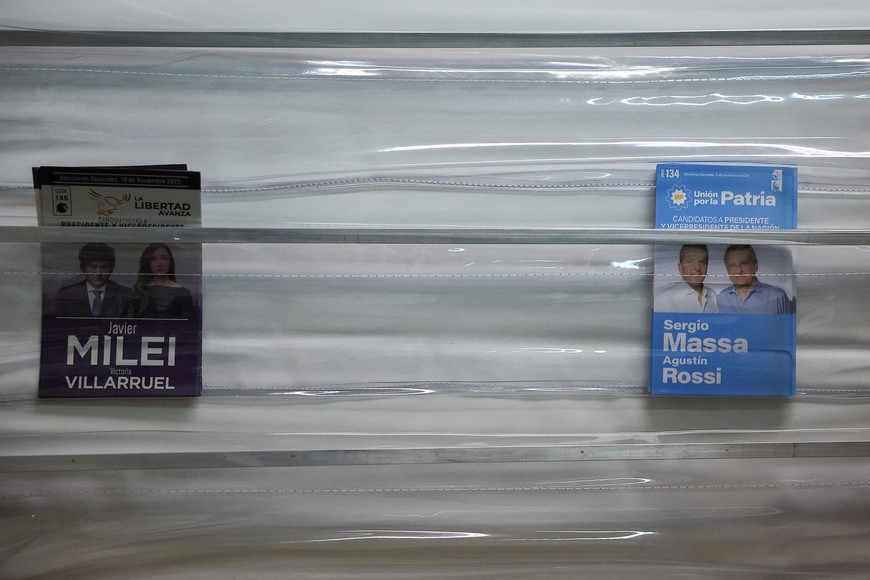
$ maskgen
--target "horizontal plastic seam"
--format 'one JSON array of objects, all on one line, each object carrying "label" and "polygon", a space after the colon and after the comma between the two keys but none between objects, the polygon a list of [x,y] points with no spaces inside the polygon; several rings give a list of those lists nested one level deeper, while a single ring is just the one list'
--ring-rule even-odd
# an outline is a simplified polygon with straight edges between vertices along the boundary
[{"label": "horizontal plastic seam", "polygon": [[[589,385],[550,387],[545,385],[539,387],[506,384],[502,385],[490,385],[485,388],[474,386],[454,385],[449,389],[437,386],[420,386],[386,387],[372,389],[364,387],[340,388],[315,386],[287,388],[282,386],[264,387],[241,387],[203,386],[201,400],[216,404],[235,403],[242,397],[269,399],[266,404],[299,404],[300,399],[337,399],[382,398],[446,394],[452,396],[483,397],[501,396],[520,397],[596,397],[611,398],[634,397],[651,397],[648,387],[640,385],[632,386]],[[810,401],[851,402],[870,398],[870,387],[863,389],[832,388],[828,389],[798,387],[796,395],[788,401]],[[0,395],[0,406],[48,405],[53,403],[38,399],[34,388],[32,392]],[[54,400],[59,405],[82,404],[82,400]]]},{"label": "horizontal plastic seam", "polygon": [[[509,382],[483,385],[472,383],[427,383],[386,386],[315,386],[288,388],[279,386],[267,387],[244,387],[204,386],[202,396],[217,401],[223,398],[231,399],[242,396],[266,396],[283,399],[289,396],[333,398],[357,398],[363,396],[376,397],[433,395],[441,393],[452,395],[477,396],[504,395],[517,396],[600,396],[604,397],[641,396],[650,396],[647,385],[611,385],[604,382],[589,384],[552,386],[543,382],[539,384],[514,384]],[[796,399],[849,399],[870,397],[870,388],[798,388]],[[20,397],[8,402],[27,402]],[[29,401],[34,401],[36,397],[30,397]]]},{"label": "horizontal plastic seam", "polygon": [[[774,75],[770,74],[705,77],[643,79],[490,79],[471,76],[464,78],[394,78],[379,76],[297,74],[275,75],[253,75],[161,72],[111,69],[50,67],[0,67],[0,72],[51,72],[85,74],[122,75],[149,77],[197,78],[210,79],[271,81],[334,81],[357,82],[422,83],[530,84],[625,85],[650,85],[662,83],[688,83],[739,82],[777,80],[827,80],[843,78],[862,78],[870,76],[870,71]],[[535,73],[546,74],[550,72],[545,69]]]},{"label": "horizontal plastic seam", "polygon": [[0,457],[0,472],[74,471],[160,469],[373,465],[492,463],[645,460],[835,458],[870,458],[870,441],[823,441],[819,442],[761,442],[602,444],[554,446],[452,447],[345,449],[280,451],[164,452],[6,456]]},{"label": "horizontal plastic seam", "polygon": [[[240,193],[251,193],[366,186],[391,185],[416,185],[451,188],[462,188],[492,190],[597,190],[608,191],[616,189],[628,189],[650,191],[655,190],[655,183],[650,181],[578,182],[552,183],[509,183],[497,182],[498,175],[491,182],[475,181],[464,181],[423,178],[399,178],[384,176],[370,176],[366,177],[325,180],[317,180],[247,188],[239,187],[205,187],[201,191],[205,194]],[[816,185],[799,187],[798,193],[844,193],[865,194],[870,193],[870,188]],[[509,179],[508,175],[499,179]]]},{"label": "horizontal plastic seam", "polygon": [[[314,189],[376,185],[420,185],[451,188],[459,187],[463,188],[486,189],[500,190],[505,189],[553,190],[623,188],[652,189],[656,186],[650,182],[603,182],[567,183],[489,183],[470,181],[463,181],[417,178],[397,178],[382,176],[367,177],[303,182],[247,188],[204,188],[201,192],[207,194],[272,192],[276,191]],[[870,188],[866,190],[844,190],[844,192],[854,192],[859,193],[870,192]]]},{"label": "horizontal plastic seam", "polygon": [[[360,178],[356,179],[317,181],[248,188],[202,188],[202,194],[246,193],[271,192],[365,186],[392,185],[419,185],[450,188],[461,188],[491,190],[579,190],[592,190],[609,191],[621,189],[652,191],[655,187],[654,183],[646,182],[602,183],[570,183],[558,184],[550,183],[542,184],[520,183],[488,183],[388,178]],[[801,187],[797,193],[830,194],[870,194],[870,188],[816,187]],[[21,189],[30,186],[8,187],[8,189]]]},{"label": "horizontal plastic seam", "polygon": [[418,226],[316,227],[280,228],[156,227],[108,227],[90,226],[70,227],[0,226],[0,242],[75,243],[81,241],[119,243],[217,243],[240,244],[256,243],[371,244],[492,244],[547,245],[618,244],[622,245],[682,243],[689,239],[696,243],[740,243],[789,245],[870,246],[870,230],[780,229],[747,229],[739,230],[705,229],[593,228],[571,227],[442,227],[422,225]]},{"label": "horizontal plastic seam", "polygon": [[[415,274],[254,274],[246,273],[206,274],[189,274],[182,272],[176,272],[177,276],[207,280],[235,279],[252,280],[382,280],[389,279],[400,280],[411,279],[415,280],[434,279],[502,279],[529,278],[634,278],[675,279],[682,277],[677,273],[631,272],[539,272],[505,273],[429,274],[425,273]],[[777,277],[803,279],[837,277],[857,277],[870,276],[870,271],[853,271],[851,272],[764,272],[765,277]],[[17,277],[62,276],[80,276],[82,271],[0,271],[0,276]],[[128,272],[114,271],[113,276],[136,276],[137,272]],[[726,276],[719,277],[724,281]],[[539,267],[544,270],[549,267]]]},{"label": "horizontal plastic seam", "polygon": [[513,48],[579,47],[753,46],[764,45],[842,45],[870,43],[870,32],[861,28],[814,29],[808,28],[793,29],[628,31],[558,33],[554,32],[473,32],[295,31],[266,32],[262,31],[151,31],[33,30],[7,28],[0,32],[0,46],[73,46],[167,47],[302,48]]},{"label": "horizontal plastic seam", "polygon": [[[294,396],[317,397],[358,397],[362,395],[377,396],[433,395],[442,392],[446,394],[478,395],[505,394],[542,395],[546,394],[559,395],[618,395],[649,395],[648,387],[644,385],[612,385],[603,381],[590,384],[561,384],[557,386],[550,385],[546,382],[527,384],[517,384],[509,382],[481,385],[473,382],[463,383],[454,381],[443,383],[404,383],[400,385],[370,385],[340,386],[328,385],[287,388],[279,386],[267,387],[229,387],[213,385],[203,387],[203,398],[235,397],[250,395],[279,397]],[[849,396],[870,397],[870,385],[866,388],[797,388],[798,395],[809,398]]]},{"label": "horizontal plastic seam", "polygon": [[[631,190],[652,191],[655,187],[654,182],[644,181],[538,183],[506,183],[497,181],[510,179],[509,175],[505,177],[494,176],[491,182],[446,180],[425,178],[397,178],[385,176],[378,176],[338,179],[316,180],[255,187],[228,187],[214,186],[201,188],[201,193],[216,195],[234,193],[246,194],[272,192],[398,185],[429,186],[439,188],[462,188],[497,191],[527,190],[534,191],[597,190],[610,192],[616,190]],[[817,185],[799,187],[798,194],[850,194],[863,195],[870,194],[870,188]],[[32,185],[23,184],[0,185],[0,191],[13,191],[32,192]]]},{"label": "horizontal plastic seam", "polygon": [[218,488],[180,489],[118,488],[99,490],[47,491],[0,495],[0,499],[18,499],[44,497],[99,497],[113,495],[202,495],[269,494],[296,495],[323,494],[327,495],[344,494],[364,494],[369,495],[415,493],[529,493],[552,492],[620,492],[757,490],[853,488],[870,486],[870,479],[839,482],[793,482],[728,484],[622,485],[605,486],[561,485],[497,486],[419,486],[368,488],[314,488],[308,489],[278,488]]}]

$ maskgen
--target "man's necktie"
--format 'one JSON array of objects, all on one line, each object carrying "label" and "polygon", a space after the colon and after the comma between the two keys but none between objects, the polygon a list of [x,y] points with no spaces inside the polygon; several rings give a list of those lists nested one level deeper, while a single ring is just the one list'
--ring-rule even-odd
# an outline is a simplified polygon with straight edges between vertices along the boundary
[{"label": "man's necktie", "polygon": [[93,292],[95,296],[93,302],[91,310],[93,316],[100,316],[102,311],[102,303],[103,303],[101,290],[94,290]]}]

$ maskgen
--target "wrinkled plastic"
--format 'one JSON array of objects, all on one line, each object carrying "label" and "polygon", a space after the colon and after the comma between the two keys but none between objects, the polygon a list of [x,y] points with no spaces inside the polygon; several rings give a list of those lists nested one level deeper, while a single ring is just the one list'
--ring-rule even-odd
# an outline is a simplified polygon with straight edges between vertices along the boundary
[{"label": "wrinkled plastic", "polygon": [[[859,577],[866,566],[866,452],[855,445],[866,441],[870,257],[865,239],[868,210],[867,57],[863,47],[655,49],[409,50],[5,47],[0,64],[5,129],[0,134],[0,252],[0,411],[4,576],[286,575],[291,561],[300,577],[435,577],[443,574],[548,577],[690,574],[724,578],[740,575]],[[798,396],[790,400],[651,398],[646,394],[654,246],[621,241],[566,244],[482,243],[290,243],[259,232],[299,229],[482,228],[652,228],[654,164],[669,160],[787,163],[799,167],[799,228],[855,234],[838,245],[791,240],[798,308]],[[71,273],[44,270],[38,245],[24,238],[36,222],[29,172],[34,165],[117,165],[182,162],[204,174],[203,211],[204,395],[194,401],[36,401],[43,278]],[[589,442],[620,446],[664,441],[678,445],[684,460],[523,463],[476,461],[477,453],[538,445],[545,457]],[[711,441],[741,443],[844,442],[849,457],[769,457],[693,459],[693,444]],[[344,450],[420,450],[446,448],[464,464],[352,465]],[[270,466],[263,451],[320,451],[325,465]],[[185,469],[186,452],[218,457],[241,452],[235,469]],[[223,244],[219,228],[250,228],[252,241]],[[77,458],[104,461],[103,467],[68,471]],[[34,460],[31,469],[13,468],[19,459]]]},{"label": "wrinkled plastic", "polygon": [[[0,503],[4,513],[3,540],[6,577],[63,575],[71,578],[212,576],[216,577],[375,578],[393,575],[416,579],[456,576],[486,578],[667,577],[676,574],[709,578],[822,576],[841,579],[860,579],[866,566],[868,484],[865,469],[851,461],[818,459],[802,461],[688,462],[623,462],[497,465],[482,469],[478,465],[335,467],[140,472],[9,477]],[[83,522],[73,531],[68,521]]]}]

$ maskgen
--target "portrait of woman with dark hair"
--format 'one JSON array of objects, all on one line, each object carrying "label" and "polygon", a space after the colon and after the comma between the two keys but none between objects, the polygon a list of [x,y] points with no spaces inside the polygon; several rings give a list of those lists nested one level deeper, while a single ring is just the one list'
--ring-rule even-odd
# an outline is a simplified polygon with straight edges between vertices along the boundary
[{"label": "portrait of woman with dark hair", "polygon": [[187,319],[193,316],[193,301],[191,292],[176,282],[174,256],[169,246],[163,243],[155,243],[148,246],[143,252],[140,258],[138,276],[133,288],[138,299],[133,305],[130,316],[141,318],[158,318]]}]

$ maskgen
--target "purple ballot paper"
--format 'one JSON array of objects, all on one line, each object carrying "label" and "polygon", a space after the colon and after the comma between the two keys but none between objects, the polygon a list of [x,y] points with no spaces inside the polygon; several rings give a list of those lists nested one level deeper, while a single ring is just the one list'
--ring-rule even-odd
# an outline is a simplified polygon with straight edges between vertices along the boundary
[{"label": "purple ballot paper", "polygon": [[[163,242],[113,243],[110,235],[94,242],[71,235],[69,242],[42,244],[43,308],[39,396],[45,398],[68,397],[129,397],[198,396],[201,390],[202,328],[201,245]],[[148,168],[68,168],[44,167],[34,170],[41,225],[73,228],[81,226],[105,227],[107,232],[118,227],[198,227],[201,220],[199,174],[174,167]]]}]

